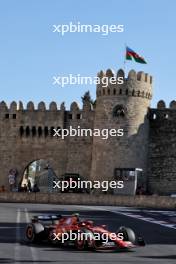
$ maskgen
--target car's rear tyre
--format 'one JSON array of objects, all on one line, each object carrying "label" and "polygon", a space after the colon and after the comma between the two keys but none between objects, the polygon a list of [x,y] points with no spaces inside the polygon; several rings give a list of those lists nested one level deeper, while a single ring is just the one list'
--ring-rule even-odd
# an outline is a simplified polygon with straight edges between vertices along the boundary
[{"label": "car's rear tyre", "polygon": [[119,233],[123,233],[123,240],[125,241],[129,241],[134,244],[135,244],[136,240],[136,236],[134,232],[131,228],[124,227],[120,227],[117,233],[117,234]]},{"label": "car's rear tyre", "polygon": [[33,224],[29,224],[26,229],[26,237],[28,241],[34,243],[38,241],[38,237],[36,233],[35,232],[35,228]]}]

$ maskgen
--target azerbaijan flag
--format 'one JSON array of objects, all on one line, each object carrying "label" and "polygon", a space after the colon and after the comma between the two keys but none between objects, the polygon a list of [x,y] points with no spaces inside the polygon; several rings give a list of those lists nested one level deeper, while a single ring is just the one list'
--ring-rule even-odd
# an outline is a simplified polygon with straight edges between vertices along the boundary
[{"label": "azerbaijan flag", "polygon": [[144,59],[144,58],[138,55],[138,54],[128,47],[126,47],[126,60],[132,60],[133,59],[138,63],[146,64],[147,63]]}]

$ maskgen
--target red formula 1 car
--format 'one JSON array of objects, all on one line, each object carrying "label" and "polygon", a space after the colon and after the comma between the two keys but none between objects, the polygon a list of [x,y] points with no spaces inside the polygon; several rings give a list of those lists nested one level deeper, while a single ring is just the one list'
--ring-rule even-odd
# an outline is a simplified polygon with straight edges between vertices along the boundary
[{"label": "red formula 1 car", "polygon": [[78,214],[74,214],[70,216],[54,215],[50,215],[36,216],[32,218],[32,222],[26,226],[26,237],[28,241],[33,242],[38,242],[47,241],[52,243],[56,245],[74,245],[77,249],[82,250],[88,248],[93,249],[97,251],[106,250],[114,250],[112,251],[120,250],[129,249],[133,248],[137,246],[144,246],[145,244],[144,240],[140,237],[137,237],[132,229],[125,227],[121,226],[115,233],[110,232],[105,225],[96,226],[93,221],[85,220],[80,221]]}]

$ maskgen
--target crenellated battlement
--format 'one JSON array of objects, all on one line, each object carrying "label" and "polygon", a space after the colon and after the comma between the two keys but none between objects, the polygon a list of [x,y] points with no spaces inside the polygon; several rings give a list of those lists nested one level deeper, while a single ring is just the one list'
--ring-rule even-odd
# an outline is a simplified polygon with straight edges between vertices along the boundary
[{"label": "crenellated battlement", "polygon": [[59,109],[56,102],[52,102],[49,104],[49,108],[47,108],[45,102],[42,101],[38,103],[38,105],[35,109],[35,105],[34,102],[30,101],[27,103],[26,108],[24,107],[22,102],[20,100],[18,103],[14,101],[10,103],[10,106],[7,105],[6,102],[2,101],[1,103],[0,101],[0,112],[5,111],[11,111],[11,112],[28,110],[29,111],[33,111],[37,110],[40,111],[44,111],[48,110],[53,111],[62,110],[62,104]]},{"label": "crenellated battlement", "polygon": [[149,114],[149,118],[154,121],[154,120],[158,121],[165,120],[171,120],[176,121],[176,101],[174,100],[171,101],[169,105],[169,107],[167,107],[165,102],[164,100],[160,100],[159,102],[158,100],[157,107],[155,108],[151,108]]},{"label": "crenellated battlement", "polygon": [[167,107],[165,101],[163,100],[159,100],[161,101],[158,101],[157,105],[157,109],[162,110],[167,109],[176,110],[176,101],[174,100],[173,100],[169,103],[169,107]]},{"label": "crenellated battlement", "polygon": [[[61,103],[60,107],[58,107],[57,103],[53,101],[48,106],[42,101],[38,103],[36,108],[34,102],[30,101],[26,104],[26,107],[24,107],[22,102],[11,102],[8,106],[3,100],[0,104],[0,119],[5,127],[11,124],[12,127],[19,127],[19,135],[27,135],[25,136],[33,135],[33,136],[38,134],[34,131],[39,129],[38,135],[45,135],[52,134],[53,128],[58,126],[64,128],[66,124],[75,125],[80,125],[84,122],[90,122],[87,120],[93,120],[94,112],[92,105],[89,101],[84,101],[81,109],[76,102],[72,102],[70,106],[69,110],[66,110],[64,103]],[[15,121],[15,126],[13,125]]]},{"label": "crenellated battlement", "polygon": [[64,103],[61,103],[60,107],[58,106],[56,102],[52,101],[53,102],[49,103],[49,107],[46,106],[45,102],[42,101],[38,103],[37,107],[36,108],[34,102],[30,101],[26,104],[26,107],[24,107],[22,102],[20,100],[18,103],[14,101],[10,103],[9,107],[8,104],[6,102],[2,101],[0,103],[0,113],[5,112],[12,112],[29,111],[29,112],[36,111],[42,111],[40,112],[47,111],[55,112],[58,111],[69,111],[74,112],[87,110],[91,111],[92,109],[93,111],[91,103],[85,101],[83,104],[82,109],[79,107],[77,102],[72,102],[70,106],[70,110],[66,110],[65,105]]},{"label": "crenellated battlement", "polygon": [[[97,85],[97,97],[104,96],[130,96],[146,98],[150,100],[151,100],[152,96],[152,88],[153,78],[149,74],[139,71],[141,72],[134,72],[136,71],[132,70],[129,72],[127,77],[125,77],[125,72],[121,69],[116,72],[116,74],[113,70],[109,69],[105,72],[101,70],[97,75],[100,79],[100,84]],[[108,79],[108,85],[105,86],[103,82],[106,79]],[[115,83],[109,80],[115,79],[118,81]],[[123,83],[121,83],[122,78],[123,79]]]},{"label": "crenellated battlement", "polygon": [[97,75],[99,78],[108,77],[108,78],[113,77],[124,77],[127,81],[128,80],[135,80],[145,82],[151,85],[153,81],[152,76],[151,76],[147,73],[141,72],[143,71],[137,72],[134,70],[133,69],[129,71],[128,76],[126,78],[125,77],[125,73],[123,69],[119,69],[115,74],[114,70],[110,69],[108,69],[105,71],[101,70]]},{"label": "crenellated battlement", "polygon": [[64,103],[61,103],[60,108],[55,101],[52,101],[47,108],[46,103],[42,101],[38,103],[36,108],[34,102],[30,101],[26,104],[26,107],[24,107],[22,102],[18,102],[13,101],[8,105],[4,101],[0,102],[0,121],[2,126],[4,126],[4,137],[10,130],[10,134],[16,136],[21,139],[31,139],[40,138],[42,139],[47,138],[54,139],[54,128],[59,129],[67,128],[67,126],[73,126],[82,125],[86,122],[88,126],[93,127],[93,120],[94,112],[91,105],[89,101],[85,100],[81,110],[76,102],[72,102],[70,106],[69,110],[66,110]]}]

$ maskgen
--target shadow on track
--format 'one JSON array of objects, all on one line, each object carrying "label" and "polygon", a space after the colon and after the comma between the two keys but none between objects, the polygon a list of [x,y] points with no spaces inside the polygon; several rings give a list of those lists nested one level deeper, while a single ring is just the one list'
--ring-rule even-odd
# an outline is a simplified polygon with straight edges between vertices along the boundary
[{"label": "shadow on track", "polygon": [[[59,261],[50,261],[46,260],[48,261],[38,260],[28,260],[22,259],[17,261],[19,263],[37,263],[35,262],[40,263],[56,263]],[[15,259],[5,258],[0,258],[0,263],[15,263],[16,261]]]},{"label": "shadow on track", "polygon": [[176,255],[166,255],[164,256],[142,256],[142,258],[147,258],[156,259],[160,260],[158,259],[176,259]]}]

